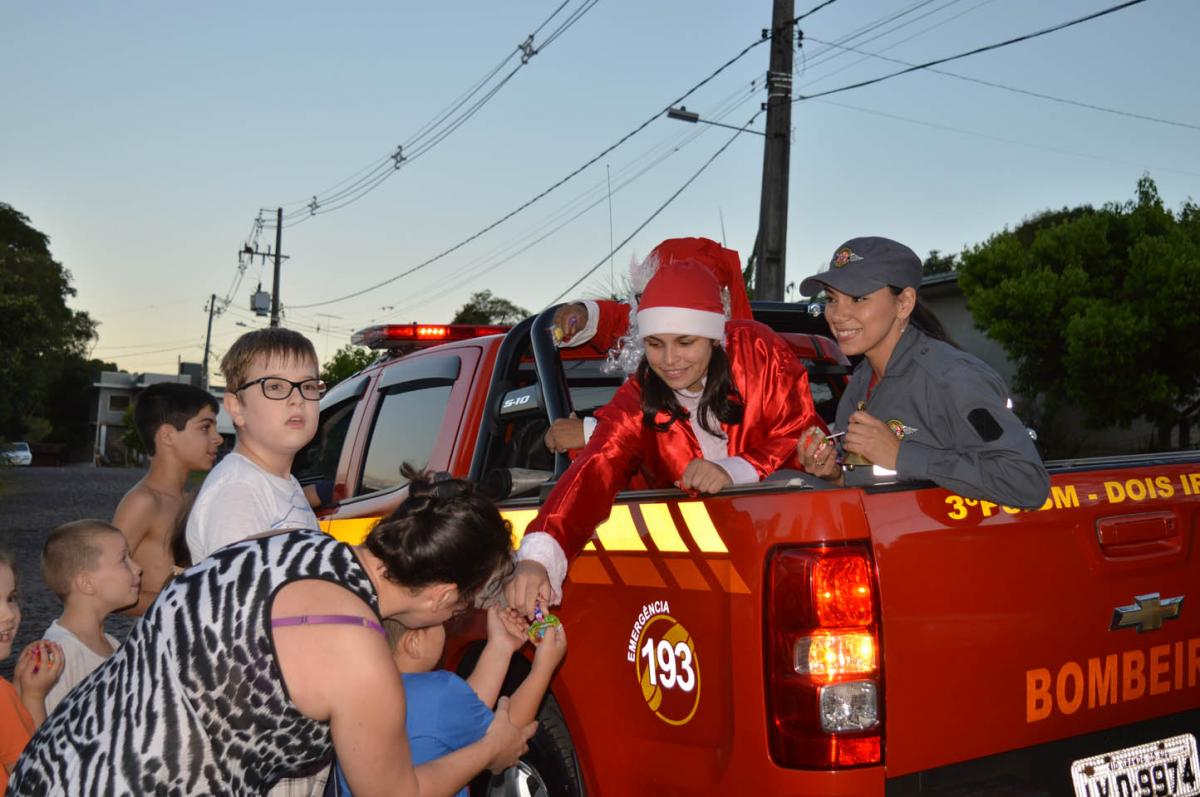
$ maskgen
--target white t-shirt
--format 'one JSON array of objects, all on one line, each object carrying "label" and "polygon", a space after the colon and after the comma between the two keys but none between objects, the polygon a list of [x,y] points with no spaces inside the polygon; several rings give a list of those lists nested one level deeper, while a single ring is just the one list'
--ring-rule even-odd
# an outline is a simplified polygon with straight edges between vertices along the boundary
[{"label": "white t-shirt", "polygon": [[[104,662],[106,658],[96,653],[78,638],[73,632],[62,626],[55,619],[44,633],[42,638],[58,643],[62,648],[64,656],[64,668],[59,679],[45,697],[45,705],[48,715],[67,694],[73,688]],[[120,645],[115,638],[106,633],[105,638],[114,650]]]},{"label": "white t-shirt", "polygon": [[270,474],[242,455],[230,452],[206,477],[189,515],[186,528],[186,541],[194,562],[198,562],[219,548],[268,531],[290,529],[319,529],[318,522],[296,478],[291,475],[286,479]]}]

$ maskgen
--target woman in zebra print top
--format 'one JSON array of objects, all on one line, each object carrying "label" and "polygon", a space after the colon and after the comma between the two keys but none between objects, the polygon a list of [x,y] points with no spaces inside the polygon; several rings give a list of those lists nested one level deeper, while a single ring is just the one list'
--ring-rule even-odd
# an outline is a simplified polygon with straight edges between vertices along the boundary
[{"label": "woman in zebra print top", "polygon": [[28,745],[10,780],[11,795],[263,794],[280,778],[310,771],[336,753],[356,794],[451,794],[486,767],[497,771],[515,762],[535,728],[513,726],[503,705],[483,741],[415,769],[407,749],[404,691],[379,622],[389,616],[413,628],[441,623],[468,607],[511,568],[510,528],[490,503],[463,481],[430,479],[410,470],[409,498],[372,530],[362,546],[351,547],[316,531],[285,532],[224,547],[168,584],[119,650],[64,699]]}]

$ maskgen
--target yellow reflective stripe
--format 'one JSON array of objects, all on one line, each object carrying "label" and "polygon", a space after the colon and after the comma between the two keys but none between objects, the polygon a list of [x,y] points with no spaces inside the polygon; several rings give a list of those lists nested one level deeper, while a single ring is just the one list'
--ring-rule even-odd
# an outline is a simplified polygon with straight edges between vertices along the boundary
[{"label": "yellow reflective stripe", "polygon": [[706,553],[729,553],[715,527],[703,502],[686,502],[678,505],[684,520],[699,550]]},{"label": "yellow reflective stripe", "polygon": [[639,507],[650,535],[655,545],[660,552],[684,552],[688,550],[686,544],[679,534],[675,523],[670,514],[668,506],[663,503],[649,503]]},{"label": "yellow reflective stripe", "polygon": [[[512,540],[514,549],[519,548],[521,540],[528,529],[528,525],[536,518],[538,510],[505,510],[500,513],[502,517],[508,520],[512,527]],[[585,546],[584,550],[595,550],[594,543],[588,542]]]},{"label": "yellow reflective stripe", "polygon": [[528,525],[537,516],[537,510],[508,510],[500,513],[504,519],[508,520],[512,527],[512,538],[514,548],[519,547],[520,542],[526,532]]},{"label": "yellow reflective stripe", "polygon": [[323,531],[340,541],[355,545],[361,544],[369,532],[380,518],[376,517],[339,519],[320,521],[319,525]]},{"label": "yellow reflective stripe", "polygon": [[609,519],[599,526],[596,533],[602,546],[609,551],[646,551],[647,549],[636,528],[629,507],[624,505],[613,506]]}]

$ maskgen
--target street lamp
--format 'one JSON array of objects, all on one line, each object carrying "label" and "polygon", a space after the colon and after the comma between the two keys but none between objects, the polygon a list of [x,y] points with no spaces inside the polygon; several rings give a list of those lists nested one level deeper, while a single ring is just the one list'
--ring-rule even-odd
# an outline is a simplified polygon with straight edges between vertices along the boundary
[{"label": "street lamp", "polygon": [[747,127],[742,127],[701,119],[698,113],[687,110],[686,106],[680,106],[679,108],[669,107],[666,113],[669,118],[675,119],[691,123],[700,123],[753,134],[762,136],[766,136],[764,132],[751,129]]}]

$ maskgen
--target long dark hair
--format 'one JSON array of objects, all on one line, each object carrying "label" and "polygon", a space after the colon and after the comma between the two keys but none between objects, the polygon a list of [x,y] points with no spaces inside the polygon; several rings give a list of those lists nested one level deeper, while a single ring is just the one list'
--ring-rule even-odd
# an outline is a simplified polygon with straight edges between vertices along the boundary
[{"label": "long dark hair", "polygon": [[410,481],[406,500],[372,529],[365,540],[366,548],[383,563],[387,578],[397,584],[416,589],[433,584],[447,583],[456,585],[461,600],[471,605],[485,588],[494,588],[507,578],[512,568],[511,526],[499,513],[490,500],[477,491],[470,482],[451,478],[446,474],[422,473],[406,463],[401,469],[402,476]]},{"label": "long dark hair", "polygon": [[[699,414],[699,425],[705,431],[718,437],[724,435],[719,428],[714,429],[709,426],[711,417],[725,424],[738,424],[742,422],[744,413],[744,402],[733,381],[729,359],[723,348],[714,345],[707,371],[707,377],[697,410]],[[635,374],[642,386],[643,423],[647,427],[663,433],[674,423],[688,419],[688,411],[680,405],[674,392],[651,368],[644,354]],[[656,414],[666,412],[670,417],[662,423],[655,423]]]},{"label": "long dark hair", "polygon": [[[956,348],[962,349],[949,335],[940,321],[932,311],[921,303],[919,299],[914,297],[914,306],[908,320],[915,327],[931,338],[942,341]],[[893,294],[897,296],[901,294],[904,289],[893,286],[888,286]]]}]

